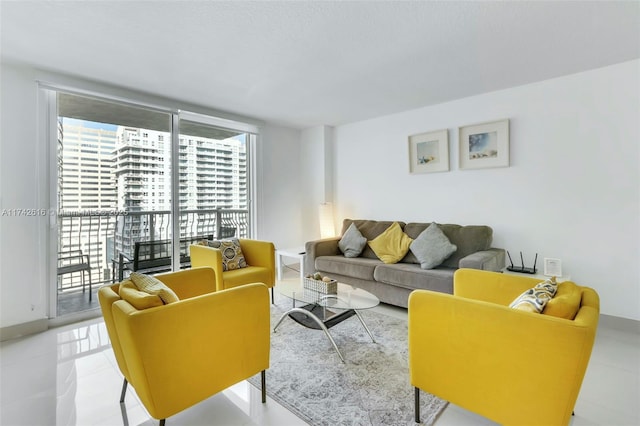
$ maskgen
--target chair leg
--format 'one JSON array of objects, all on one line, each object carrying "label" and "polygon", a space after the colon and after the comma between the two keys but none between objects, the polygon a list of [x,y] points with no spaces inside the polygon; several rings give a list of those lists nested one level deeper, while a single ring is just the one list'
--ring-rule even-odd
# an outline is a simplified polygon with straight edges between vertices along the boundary
[{"label": "chair leg", "polygon": [[275,304],[274,301],[274,289],[272,286],[271,291],[271,303],[274,304]]},{"label": "chair leg", "polygon": [[123,403],[124,401],[128,383],[126,378],[124,378],[121,392],[120,402]]},{"label": "chair leg", "polygon": [[[91,303],[92,299],[92,284],[91,275],[91,271],[88,271],[89,275],[89,300]],[[84,270],[83,272],[83,277],[84,275]]]},{"label": "chair leg", "polygon": [[420,389],[417,387],[414,388],[415,396],[414,406],[415,414],[415,423],[420,423]]},{"label": "chair leg", "polygon": [[261,383],[262,399],[262,403],[266,403],[266,370],[262,370],[264,371],[261,371]]},{"label": "chair leg", "polygon": [[159,426],[165,426],[165,420],[167,419],[160,419],[159,424]]}]

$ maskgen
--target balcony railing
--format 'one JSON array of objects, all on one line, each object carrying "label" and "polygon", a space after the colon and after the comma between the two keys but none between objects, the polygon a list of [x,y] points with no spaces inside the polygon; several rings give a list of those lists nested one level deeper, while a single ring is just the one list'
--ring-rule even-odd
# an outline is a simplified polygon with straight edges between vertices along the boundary
[{"label": "balcony railing", "polygon": [[[79,250],[89,260],[91,282],[94,289],[105,283],[109,283],[120,275],[115,266],[114,260],[120,259],[120,253],[129,258],[133,256],[135,243],[160,240],[170,240],[172,236],[171,211],[153,211],[123,212],[99,210],[93,211],[62,211],[58,216],[58,249],[60,253]],[[219,238],[232,234],[239,238],[246,238],[249,234],[249,210],[213,209],[182,210],[179,215],[180,240],[190,240],[212,236]],[[58,277],[58,291],[65,291],[82,288],[82,273],[66,273]],[[181,244],[181,252],[188,250],[188,245]]]}]

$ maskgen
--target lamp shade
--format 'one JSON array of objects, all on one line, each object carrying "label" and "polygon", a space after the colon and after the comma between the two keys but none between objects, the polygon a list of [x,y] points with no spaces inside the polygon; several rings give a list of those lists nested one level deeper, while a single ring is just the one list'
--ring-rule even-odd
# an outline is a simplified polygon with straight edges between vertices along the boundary
[{"label": "lamp shade", "polygon": [[320,236],[322,239],[326,238],[330,238],[335,236],[335,229],[333,213],[333,207],[332,203],[329,202],[320,204],[319,209],[320,231]]}]

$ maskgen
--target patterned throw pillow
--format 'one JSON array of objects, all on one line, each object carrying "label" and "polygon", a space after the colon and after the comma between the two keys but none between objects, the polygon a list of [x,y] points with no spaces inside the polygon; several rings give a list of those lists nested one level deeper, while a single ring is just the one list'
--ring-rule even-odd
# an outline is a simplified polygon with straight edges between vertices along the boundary
[{"label": "patterned throw pillow", "polygon": [[172,290],[162,282],[154,277],[136,272],[132,272],[129,278],[140,291],[159,296],[165,304],[175,303],[179,301],[179,299],[173,290]]},{"label": "patterned throw pillow", "polygon": [[554,276],[551,278],[538,284],[533,288],[527,290],[515,299],[509,306],[511,308],[522,310],[534,313],[541,313],[548,301],[552,299],[556,293],[557,289],[557,284]]},{"label": "patterned throw pillow", "polygon": [[409,250],[409,247],[413,240],[403,232],[400,226],[397,222],[395,222],[375,239],[368,242],[369,245],[379,259],[388,264],[393,264],[399,262],[406,254]]},{"label": "patterned throw pillow", "polygon": [[240,246],[239,239],[235,238],[230,239],[218,240],[207,240],[207,246],[218,249],[222,252],[222,259],[223,271],[228,271],[243,268],[248,266]]}]

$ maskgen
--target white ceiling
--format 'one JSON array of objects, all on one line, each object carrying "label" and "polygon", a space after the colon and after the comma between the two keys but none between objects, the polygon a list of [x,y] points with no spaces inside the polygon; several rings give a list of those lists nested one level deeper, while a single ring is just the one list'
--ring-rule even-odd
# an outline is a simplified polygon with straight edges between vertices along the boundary
[{"label": "white ceiling", "polygon": [[3,60],[22,63],[184,101],[297,128],[343,124],[627,61],[640,57],[640,1],[546,1],[479,2],[437,1],[285,1],[0,1],[0,51]]}]

